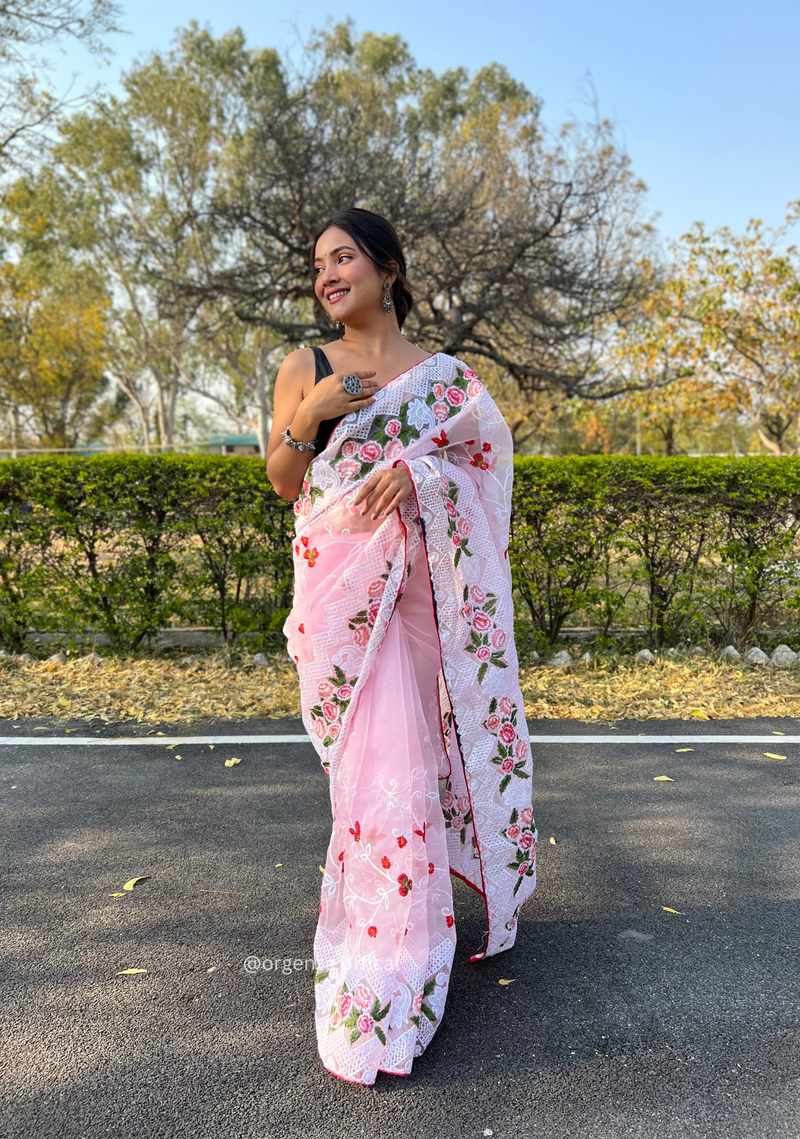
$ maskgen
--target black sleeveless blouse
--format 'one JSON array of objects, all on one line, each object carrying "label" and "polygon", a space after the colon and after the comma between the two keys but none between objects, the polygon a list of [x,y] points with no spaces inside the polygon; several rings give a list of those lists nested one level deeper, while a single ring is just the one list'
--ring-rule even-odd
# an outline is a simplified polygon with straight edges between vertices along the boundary
[{"label": "black sleeveless blouse", "polygon": [[[334,373],[333,369],[323,349],[317,346],[311,346],[315,359],[315,385],[322,379]],[[320,422],[318,431],[316,452],[320,453],[326,447],[334,428],[341,417],[337,417]]]}]

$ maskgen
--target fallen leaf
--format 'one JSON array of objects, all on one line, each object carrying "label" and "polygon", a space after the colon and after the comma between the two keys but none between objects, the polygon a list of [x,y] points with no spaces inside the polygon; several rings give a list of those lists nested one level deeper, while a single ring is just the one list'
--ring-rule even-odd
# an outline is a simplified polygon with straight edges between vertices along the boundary
[{"label": "fallen leaf", "polygon": [[550,844],[555,845],[557,845],[556,840],[552,835],[549,840]]},{"label": "fallen leaf", "polygon": [[142,973],[147,973],[147,969],[137,968],[132,968],[120,971],[115,975],[128,975]]},{"label": "fallen leaf", "polygon": [[684,916],[683,912],[670,908],[671,907],[662,906],[662,909],[667,912]]},{"label": "fallen leaf", "polygon": [[764,756],[775,759],[780,760],[786,760],[787,756],[780,755],[771,753],[764,752]]},{"label": "fallen leaf", "polygon": [[281,863],[276,863],[275,866],[277,868],[282,867],[283,864]]},{"label": "fallen leaf", "polygon": [[675,781],[669,777],[664,775],[659,775],[661,776],[654,777],[654,781]]},{"label": "fallen leaf", "polygon": [[108,895],[111,897],[125,897],[129,896],[126,893],[122,892],[118,892]]},{"label": "fallen leaf", "polygon": [[182,756],[177,754],[175,758],[178,760],[182,760]]},{"label": "fallen leaf", "polygon": [[692,748],[686,747],[688,748],[682,748],[676,749],[676,753],[688,752],[692,752],[695,750]]},{"label": "fallen leaf", "polygon": [[325,873],[324,869],[321,864],[320,866],[318,867],[320,872]]},{"label": "fallen leaf", "polygon": [[499,979],[498,982],[499,985],[505,986],[509,985],[517,979]]},{"label": "fallen leaf", "polygon": [[136,883],[141,880],[144,880],[150,877],[149,875],[145,875],[134,878],[125,883],[122,889],[126,891],[131,891]]},{"label": "fallen leaf", "polygon": [[779,735],[783,735],[786,734],[780,731],[774,730],[770,733],[773,734]]},{"label": "fallen leaf", "polygon": [[210,750],[213,750],[215,745],[211,744],[208,745]]},{"label": "fallen leaf", "polygon": [[694,709],[689,712],[690,716],[697,719],[709,720],[710,718],[705,712],[699,709]]},{"label": "fallen leaf", "polygon": [[237,764],[241,762],[240,758],[234,757],[225,761],[225,766],[230,767]]},{"label": "fallen leaf", "polygon": [[175,744],[171,744],[173,745],[166,745],[167,750],[171,750],[175,748],[177,745]]},{"label": "fallen leaf", "polygon": [[165,734],[161,731],[157,731],[155,734],[158,736],[162,736]]}]

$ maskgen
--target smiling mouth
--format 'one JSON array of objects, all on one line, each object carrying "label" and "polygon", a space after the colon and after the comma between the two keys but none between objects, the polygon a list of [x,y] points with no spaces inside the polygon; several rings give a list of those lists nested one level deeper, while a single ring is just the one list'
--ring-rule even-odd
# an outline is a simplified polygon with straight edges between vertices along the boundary
[{"label": "smiling mouth", "polygon": [[337,290],[328,295],[327,299],[330,304],[333,304],[349,293],[349,290]]}]

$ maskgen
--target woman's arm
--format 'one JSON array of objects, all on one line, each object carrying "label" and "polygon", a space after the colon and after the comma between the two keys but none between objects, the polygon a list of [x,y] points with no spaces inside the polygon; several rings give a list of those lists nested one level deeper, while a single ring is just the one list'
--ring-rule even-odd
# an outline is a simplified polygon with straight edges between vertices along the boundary
[{"label": "woman's arm", "polygon": [[355,373],[362,379],[363,390],[358,397],[351,396],[342,386],[343,375],[337,373],[327,377],[311,387],[308,395],[304,396],[304,387],[311,373],[313,355],[309,349],[298,349],[287,356],[282,363],[275,380],[273,419],[266,459],[266,472],[276,494],[291,501],[299,496],[307,469],[314,456],[314,451],[299,451],[285,444],[282,433],[288,425],[292,439],[304,442],[315,440],[322,421],[340,416],[370,404],[376,387],[369,377],[375,376],[374,370]]}]

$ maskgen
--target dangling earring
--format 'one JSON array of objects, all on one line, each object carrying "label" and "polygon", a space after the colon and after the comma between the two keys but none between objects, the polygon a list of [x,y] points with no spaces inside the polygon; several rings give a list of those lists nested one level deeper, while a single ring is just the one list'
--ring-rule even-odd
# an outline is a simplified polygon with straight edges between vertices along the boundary
[{"label": "dangling earring", "polygon": [[387,280],[384,284],[384,290],[385,290],[382,303],[384,310],[388,313],[394,312],[394,306],[389,292],[390,288],[390,284]]}]

